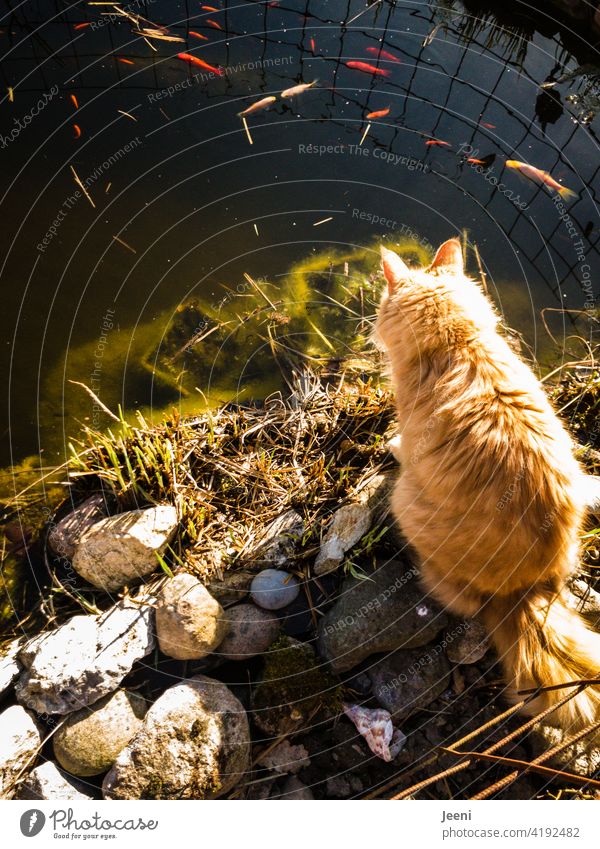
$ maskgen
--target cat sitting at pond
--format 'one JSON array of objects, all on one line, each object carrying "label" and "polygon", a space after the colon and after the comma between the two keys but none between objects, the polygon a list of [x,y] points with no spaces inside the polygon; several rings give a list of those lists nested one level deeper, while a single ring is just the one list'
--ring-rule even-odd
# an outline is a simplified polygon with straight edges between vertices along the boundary
[{"label": "cat sitting at pond", "polygon": [[[578,565],[578,536],[585,512],[581,470],[573,455],[573,444],[530,368],[516,355],[498,331],[498,315],[477,282],[465,276],[460,242],[454,238],[442,244],[428,269],[409,268],[393,251],[381,249],[386,284],[375,327],[375,338],[387,351],[396,398],[400,439],[395,448],[402,469],[392,497],[392,509],[402,531],[420,557],[422,579],[428,591],[454,613],[464,616],[478,616],[487,628],[503,664],[515,701],[519,691],[597,677],[600,672],[600,639],[565,602],[564,583]],[[586,725],[599,717],[600,687],[588,687],[549,716],[548,721],[567,727]],[[573,688],[544,691],[525,707],[533,714],[563,699]]]}]

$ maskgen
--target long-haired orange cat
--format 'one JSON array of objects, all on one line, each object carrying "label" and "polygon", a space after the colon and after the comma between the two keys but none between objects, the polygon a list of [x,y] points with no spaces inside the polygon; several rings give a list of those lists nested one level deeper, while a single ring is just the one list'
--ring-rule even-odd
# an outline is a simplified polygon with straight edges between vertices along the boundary
[{"label": "long-haired orange cat", "polygon": [[[392,510],[406,538],[418,552],[425,588],[457,615],[479,616],[489,631],[514,691],[598,677],[600,670],[600,635],[588,629],[583,620],[566,606],[563,594],[565,578],[577,568],[578,536],[584,512],[580,483],[582,472],[573,456],[573,445],[531,369],[513,352],[497,329],[498,315],[477,283],[464,275],[461,245],[455,238],[441,245],[429,269],[410,269],[394,252],[382,248],[383,271],[387,282],[374,332],[388,353],[398,409],[401,473],[392,498]],[[589,687],[548,718],[565,726],[588,724],[599,716],[600,688]],[[527,707],[532,713],[557,702],[572,689],[546,691]]]}]

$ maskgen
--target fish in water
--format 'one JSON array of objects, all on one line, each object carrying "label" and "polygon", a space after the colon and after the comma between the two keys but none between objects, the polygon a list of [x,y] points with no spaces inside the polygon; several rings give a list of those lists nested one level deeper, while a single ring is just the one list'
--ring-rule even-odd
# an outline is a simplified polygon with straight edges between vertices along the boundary
[{"label": "fish in water", "polygon": [[424,142],[428,146],[442,146],[451,147],[451,144],[445,141],[441,140],[434,139],[430,139]]},{"label": "fish in water", "polygon": [[216,67],[211,65],[191,54],[183,52],[177,54],[177,58],[204,69],[212,72],[220,76],[223,74],[222,70]]},{"label": "fish in water", "polygon": [[547,172],[534,166],[528,164],[517,160],[506,160],[506,166],[518,171],[531,180],[546,186],[550,189],[555,190],[563,199],[572,199],[577,197],[577,193],[563,186],[559,183]]},{"label": "fish in water", "polygon": [[317,84],[317,80],[312,81],[314,82],[308,83],[302,83],[286,89],[281,92],[281,98],[289,98],[300,94],[304,92]]},{"label": "fish in water", "polygon": [[357,61],[349,61],[344,64],[349,68],[376,75],[385,76],[389,76],[391,72],[386,69],[378,68],[368,63]]},{"label": "fish in water", "polygon": [[277,98],[274,96],[267,96],[252,104],[244,110],[237,115],[242,116],[246,116],[263,109],[275,102]]},{"label": "fish in water", "polygon": [[370,120],[384,117],[388,115],[390,111],[390,107],[380,110],[371,112],[366,115],[366,118]]},{"label": "fish in water", "polygon": [[467,158],[467,162],[471,164],[479,165],[485,167],[489,167],[494,163],[496,156],[495,154],[490,154],[480,159],[478,158]]},{"label": "fish in water", "polygon": [[375,55],[381,58],[401,64],[402,60],[391,53],[387,51],[378,49],[378,48],[371,46],[365,48],[368,53]]}]

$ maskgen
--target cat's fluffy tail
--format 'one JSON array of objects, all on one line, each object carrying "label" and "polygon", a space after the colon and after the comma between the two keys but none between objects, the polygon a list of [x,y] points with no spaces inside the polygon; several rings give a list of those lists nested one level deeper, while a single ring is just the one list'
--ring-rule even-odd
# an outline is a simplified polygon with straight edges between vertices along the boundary
[{"label": "cat's fluffy tail", "polygon": [[[515,699],[522,699],[516,692],[540,686],[545,687],[586,679],[594,679],[600,677],[600,634],[590,629],[579,615],[567,607],[564,597],[553,590],[540,585],[519,597],[502,598],[494,597],[482,608],[481,616],[501,659]],[[559,725],[568,733],[573,733],[600,718],[600,683],[588,687],[547,717],[546,723]],[[526,706],[527,713],[534,714],[558,702],[571,692],[574,688],[562,688],[542,693]]]}]

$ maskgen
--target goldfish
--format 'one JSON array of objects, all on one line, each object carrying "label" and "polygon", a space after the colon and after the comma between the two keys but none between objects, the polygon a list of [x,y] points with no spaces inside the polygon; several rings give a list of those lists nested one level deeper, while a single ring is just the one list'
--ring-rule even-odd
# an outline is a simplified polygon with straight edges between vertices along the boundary
[{"label": "goldfish", "polygon": [[488,167],[494,163],[496,156],[495,154],[490,154],[480,159],[478,158],[467,158],[467,162],[471,164],[482,165],[480,166]]},{"label": "goldfish", "polygon": [[370,64],[359,61],[349,61],[345,63],[347,67],[361,71],[366,73],[370,73],[375,75],[386,76],[390,76],[390,71],[385,69],[378,68]]},{"label": "goldfish", "polygon": [[73,94],[70,94],[70,98],[76,110],[77,109],[79,108],[77,97]]},{"label": "goldfish", "polygon": [[77,139],[81,137],[81,129],[78,124],[73,124],[73,128],[75,133],[75,138]]},{"label": "goldfish", "polygon": [[494,124],[486,122],[482,122],[482,126],[489,129],[494,129],[497,127]]},{"label": "goldfish", "polygon": [[90,22],[84,22],[74,25],[74,30],[81,30],[90,26]]},{"label": "goldfish", "polygon": [[278,99],[274,96],[267,96],[256,102],[252,104],[244,110],[237,115],[241,116],[245,116],[265,108],[274,102]]},{"label": "goldfish", "polygon": [[398,63],[402,63],[402,60],[391,53],[384,50],[381,50],[373,46],[370,46],[365,48],[367,52],[373,55]]},{"label": "goldfish", "polygon": [[380,110],[371,112],[366,115],[366,119],[375,119],[384,117],[388,115],[390,111],[390,107]]},{"label": "goldfish", "polygon": [[117,60],[122,63],[128,65],[134,65],[134,63],[132,60],[124,58],[125,57],[117,57]]},{"label": "goldfish", "polygon": [[557,192],[563,199],[571,199],[577,197],[577,193],[563,186],[559,183],[547,172],[534,166],[528,164],[517,160],[506,160],[506,166],[518,171],[528,178],[535,182],[540,183]]},{"label": "goldfish", "polygon": [[304,83],[296,85],[281,92],[281,98],[289,98],[300,94],[304,92],[317,84],[317,80],[312,81],[314,82],[308,83]]},{"label": "goldfish", "polygon": [[206,23],[215,28],[219,30],[223,29],[221,25],[217,22],[211,19],[206,19]]},{"label": "goldfish", "polygon": [[208,37],[195,31],[194,31],[189,30],[189,35],[199,39],[209,41]]},{"label": "goldfish", "polygon": [[451,147],[451,144],[442,140],[430,139],[424,142],[428,146],[444,146]]},{"label": "goldfish", "polygon": [[215,73],[220,76],[223,74],[222,70],[205,62],[201,59],[188,53],[177,53],[177,57],[181,60]]},{"label": "goldfish", "polygon": [[202,5],[201,8],[206,11],[214,12],[218,12],[221,11],[221,10],[213,6],[206,5]]},{"label": "goldfish", "polygon": [[315,53],[316,46],[315,41],[315,40],[312,36],[310,39],[310,47],[312,52]]}]

